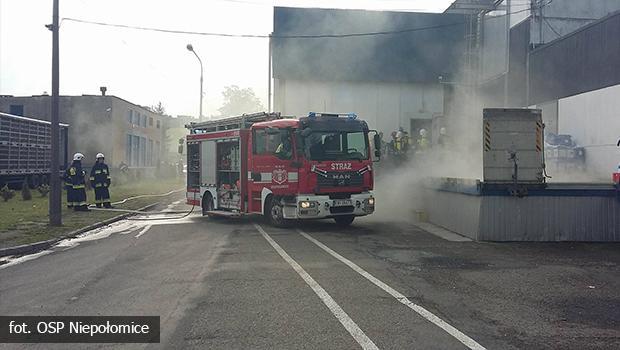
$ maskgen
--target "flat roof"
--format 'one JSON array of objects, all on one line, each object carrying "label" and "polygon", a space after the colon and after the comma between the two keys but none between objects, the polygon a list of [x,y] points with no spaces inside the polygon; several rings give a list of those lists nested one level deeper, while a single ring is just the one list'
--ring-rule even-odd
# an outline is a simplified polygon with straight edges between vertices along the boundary
[{"label": "flat roof", "polygon": [[[19,116],[6,113],[0,112],[0,115],[6,117],[17,119],[25,121],[34,122],[45,124],[51,124],[51,122],[30,117]],[[69,124],[61,123],[59,123],[60,126],[65,127],[69,127]]]}]

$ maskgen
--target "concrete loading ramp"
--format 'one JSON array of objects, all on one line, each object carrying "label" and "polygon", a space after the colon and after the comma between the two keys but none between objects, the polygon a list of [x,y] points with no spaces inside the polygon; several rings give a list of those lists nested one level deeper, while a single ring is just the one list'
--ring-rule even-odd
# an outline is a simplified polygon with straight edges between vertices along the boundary
[{"label": "concrete loading ramp", "polygon": [[573,241],[596,242],[620,242],[620,192],[610,184],[547,184],[543,187],[531,188],[521,197],[514,196],[507,188],[501,189],[476,180],[443,178],[430,181],[424,189],[425,199],[425,208],[430,222],[475,240],[484,241]]}]

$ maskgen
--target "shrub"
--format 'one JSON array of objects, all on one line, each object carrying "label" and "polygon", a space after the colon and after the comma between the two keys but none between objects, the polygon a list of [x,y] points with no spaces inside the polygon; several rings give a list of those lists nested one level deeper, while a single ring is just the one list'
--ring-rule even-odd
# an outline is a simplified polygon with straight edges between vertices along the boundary
[{"label": "shrub", "polygon": [[46,197],[50,191],[50,186],[46,184],[41,184],[37,189],[41,195],[41,197]]},{"label": "shrub", "polygon": [[22,185],[21,193],[23,201],[28,201],[32,199],[32,194],[31,192],[27,181],[24,181]]},{"label": "shrub", "polygon": [[0,195],[4,200],[6,202],[13,197],[14,197],[15,193],[14,191],[8,188],[8,185],[6,185],[0,189]]}]

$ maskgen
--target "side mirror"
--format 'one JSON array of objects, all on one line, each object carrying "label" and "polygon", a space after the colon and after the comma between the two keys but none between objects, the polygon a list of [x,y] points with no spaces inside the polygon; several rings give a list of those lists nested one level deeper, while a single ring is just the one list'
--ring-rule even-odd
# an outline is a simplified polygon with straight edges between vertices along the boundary
[{"label": "side mirror", "polygon": [[373,140],[372,139],[374,146],[374,162],[378,162],[380,160],[381,156],[381,138],[376,130],[369,130],[368,135],[369,137],[371,133],[374,133]]},{"label": "side mirror", "polygon": [[380,152],[381,146],[381,139],[379,135],[377,134],[375,134],[374,137],[374,142],[375,150],[379,150]]},{"label": "side mirror", "polygon": [[378,159],[380,159],[381,155],[381,137],[378,135],[380,134],[375,133],[373,140],[374,142],[375,153],[375,157]]},{"label": "side mirror", "polygon": [[179,154],[183,154],[184,149],[183,145],[179,145],[178,148],[178,152]]}]

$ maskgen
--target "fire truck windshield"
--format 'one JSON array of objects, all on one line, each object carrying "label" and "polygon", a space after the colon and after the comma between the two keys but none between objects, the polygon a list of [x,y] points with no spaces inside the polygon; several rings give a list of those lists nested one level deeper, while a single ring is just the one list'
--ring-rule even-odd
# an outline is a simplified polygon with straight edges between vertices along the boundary
[{"label": "fire truck windshield", "polygon": [[310,160],[361,160],[368,159],[368,141],[365,133],[361,131],[348,132],[344,131],[314,131],[305,137],[305,155]]}]

